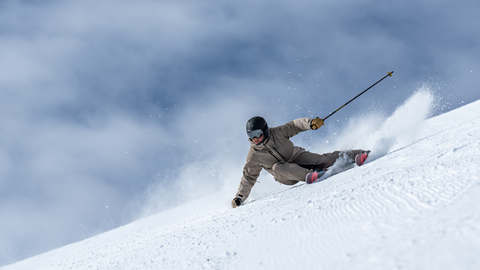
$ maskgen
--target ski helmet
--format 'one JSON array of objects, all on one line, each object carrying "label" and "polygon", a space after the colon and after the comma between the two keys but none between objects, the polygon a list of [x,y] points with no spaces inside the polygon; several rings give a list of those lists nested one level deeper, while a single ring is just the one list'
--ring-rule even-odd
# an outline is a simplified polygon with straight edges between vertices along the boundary
[{"label": "ski helmet", "polygon": [[262,142],[268,137],[268,127],[267,123],[264,118],[258,116],[254,116],[256,117],[253,117],[247,121],[246,128],[247,134],[250,140],[251,140],[256,137],[259,138],[263,135],[264,135]]}]

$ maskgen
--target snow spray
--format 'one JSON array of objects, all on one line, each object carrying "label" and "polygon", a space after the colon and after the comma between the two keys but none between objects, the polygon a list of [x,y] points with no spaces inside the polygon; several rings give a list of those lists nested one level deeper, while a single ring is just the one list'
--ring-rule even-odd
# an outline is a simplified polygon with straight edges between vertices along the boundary
[{"label": "snow spray", "polygon": [[371,149],[372,151],[370,161],[382,156],[383,156],[393,149],[400,149],[414,142],[417,134],[421,131],[422,124],[428,117],[433,104],[434,98],[429,89],[421,88],[401,106],[388,118],[385,121],[378,131],[373,134],[376,141]]},{"label": "snow spray", "polygon": [[413,95],[395,110],[391,116],[382,115],[377,112],[374,114],[352,117],[345,128],[335,139],[334,143],[327,145],[322,145],[322,149],[313,149],[314,152],[329,152],[337,150],[349,150],[356,149],[371,150],[367,163],[385,155],[393,150],[404,147],[414,142],[419,131],[421,131],[423,121],[429,117],[434,103],[434,96],[430,88],[423,86],[416,91]]}]

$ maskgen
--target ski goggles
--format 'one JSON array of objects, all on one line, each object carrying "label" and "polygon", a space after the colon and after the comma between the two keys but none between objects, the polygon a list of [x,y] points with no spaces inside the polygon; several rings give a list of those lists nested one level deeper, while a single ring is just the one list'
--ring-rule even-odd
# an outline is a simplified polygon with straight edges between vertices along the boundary
[{"label": "ski goggles", "polygon": [[257,138],[259,138],[264,135],[262,130],[260,129],[256,130],[248,131],[247,134],[250,139]]}]

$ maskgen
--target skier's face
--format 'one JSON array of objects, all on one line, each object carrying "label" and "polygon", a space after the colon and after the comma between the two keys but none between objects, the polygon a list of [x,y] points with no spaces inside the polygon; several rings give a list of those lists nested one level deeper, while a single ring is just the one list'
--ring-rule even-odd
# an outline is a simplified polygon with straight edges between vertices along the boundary
[{"label": "skier's face", "polygon": [[262,135],[262,136],[258,138],[256,137],[255,137],[251,140],[256,144],[260,144],[258,143],[262,142],[264,135]]}]

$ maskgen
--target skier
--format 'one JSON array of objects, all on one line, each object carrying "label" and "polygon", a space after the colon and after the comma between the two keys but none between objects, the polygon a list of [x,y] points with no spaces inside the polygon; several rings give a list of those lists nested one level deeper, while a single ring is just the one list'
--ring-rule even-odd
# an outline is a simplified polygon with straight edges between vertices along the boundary
[{"label": "skier", "polygon": [[262,169],[272,174],[275,180],[286,185],[293,185],[301,181],[306,181],[308,185],[320,178],[324,169],[333,165],[340,155],[344,153],[354,162],[355,161],[359,166],[363,164],[370,151],[358,150],[352,150],[343,152],[337,151],[330,153],[326,153],[322,155],[309,152],[302,148],[296,146],[288,139],[302,132],[308,130],[316,130],[325,124],[322,118],[317,118],[313,119],[307,118],[300,118],[289,122],[281,126],[269,128],[264,118],[257,116],[249,119],[246,126],[247,134],[251,143],[250,149],[247,155],[247,159],[237,194],[232,201],[232,208],[239,206],[246,200]]}]

